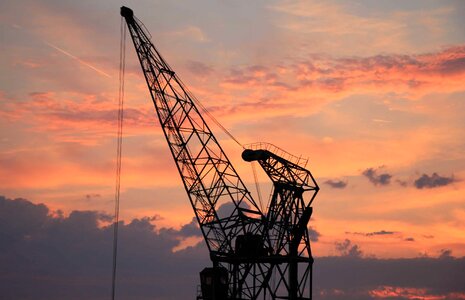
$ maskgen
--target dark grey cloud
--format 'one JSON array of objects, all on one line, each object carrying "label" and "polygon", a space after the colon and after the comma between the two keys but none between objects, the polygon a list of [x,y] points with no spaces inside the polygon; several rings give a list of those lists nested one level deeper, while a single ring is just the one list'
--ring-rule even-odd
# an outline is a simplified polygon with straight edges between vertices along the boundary
[{"label": "dark grey cloud", "polygon": [[[219,205],[219,206],[217,209],[217,213],[220,218],[228,217],[238,212],[235,212],[236,207],[234,203],[232,202],[226,202],[224,203]],[[249,208],[249,206],[246,202],[242,202],[242,203],[245,208]]]},{"label": "dark grey cloud", "polygon": [[451,258],[452,256],[452,250],[448,249],[441,249],[440,252],[439,258],[442,259]]},{"label": "dark grey cloud", "polygon": [[410,237],[403,239],[406,241],[413,242],[416,240],[412,237]]},{"label": "dark grey cloud", "polygon": [[427,257],[404,259],[388,259],[366,258],[343,256],[345,257],[323,257],[315,259],[314,270],[314,300],[329,300],[342,299],[346,300],[379,299],[372,291],[386,289],[392,292],[390,297],[383,299],[394,299],[398,300],[417,299],[462,299],[465,294],[465,258],[452,258],[442,259]]},{"label": "dark grey cloud", "polygon": [[[74,211],[68,216],[52,212],[44,204],[35,204],[23,199],[13,200],[0,196],[0,299],[71,299],[107,299],[110,293],[113,229],[110,215],[93,211]],[[364,257],[359,246],[346,239],[334,245],[341,256],[335,257],[316,257],[314,267],[314,299],[376,299],[370,291],[381,288],[409,288],[426,289],[427,294],[456,299],[453,295],[465,295],[463,280],[465,273],[465,258],[454,258],[450,249],[443,249],[437,258],[425,257],[409,259],[380,259]],[[161,299],[179,300],[195,298],[198,281],[198,272],[209,263],[207,250],[203,242],[177,252],[172,251],[183,237],[197,234],[195,219],[178,230],[171,228],[157,228],[150,217],[120,223],[117,299]],[[408,299],[401,296],[391,299]]]},{"label": "dark grey cloud", "polygon": [[[444,59],[446,60],[440,62],[439,69],[439,71],[443,74],[448,75],[457,74],[461,73],[465,71],[465,57],[454,57],[456,58],[452,58]],[[465,46],[461,48],[465,49]]]},{"label": "dark grey cloud", "polygon": [[[110,216],[93,211],[74,211],[67,217],[52,215],[46,205],[33,203],[20,199],[12,200],[0,196],[0,289],[1,299],[101,299],[109,297],[112,262],[112,242],[113,228],[109,220]],[[177,252],[171,250],[180,244],[180,239],[192,233],[192,224],[188,224],[179,230],[168,228],[158,228],[151,223],[151,217],[131,220],[128,224],[121,222],[119,228],[118,277],[117,294],[119,299],[189,299],[195,295],[198,282],[198,273],[204,266],[209,266],[208,253],[203,243]]]},{"label": "dark grey cloud", "polygon": [[379,174],[382,168],[383,167],[381,167],[376,169],[374,168],[369,168],[362,172],[362,176],[363,175],[368,178],[370,182],[377,186],[378,185],[386,185],[390,184],[392,176],[392,175],[387,173],[383,173]]},{"label": "dark grey cloud", "polygon": [[358,245],[352,243],[349,239],[345,239],[344,241],[340,242],[336,242],[335,245],[336,250],[341,256],[352,257],[361,257],[363,253]]},{"label": "dark grey cloud", "polygon": [[189,236],[202,236],[202,234],[196,218],[194,217],[190,223],[183,225],[179,231],[179,234],[182,236],[188,237]]},{"label": "dark grey cloud", "polygon": [[321,236],[321,234],[313,228],[311,227],[307,228],[309,229],[309,235],[310,241],[315,242],[317,242],[318,241],[320,236]]},{"label": "dark grey cloud", "polygon": [[368,233],[366,234],[367,236],[384,235],[391,235],[396,233],[392,231],[388,231],[382,230],[381,231],[377,231]]},{"label": "dark grey cloud", "polygon": [[88,193],[90,194],[86,194],[85,197],[88,201],[89,200],[96,198],[101,198],[101,194],[95,193]]},{"label": "dark grey cloud", "polygon": [[428,188],[432,188],[449,185],[450,184],[456,181],[458,181],[453,177],[455,176],[447,177],[441,176],[434,172],[431,176],[424,174],[414,181],[414,186],[419,189]]},{"label": "dark grey cloud", "polygon": [[324,183],[328,185],[333,188],[340,189],[344,189],[347,185],[348,184],[347,181],[337,180],[326,180]]},{"label": "dark grey cloud", "polygon": [[392,235],[397,233],[393,231],[379,230],[381,231],[367,232],[346,232],[347,234],[351,234],[367,236],[375,236]]}]

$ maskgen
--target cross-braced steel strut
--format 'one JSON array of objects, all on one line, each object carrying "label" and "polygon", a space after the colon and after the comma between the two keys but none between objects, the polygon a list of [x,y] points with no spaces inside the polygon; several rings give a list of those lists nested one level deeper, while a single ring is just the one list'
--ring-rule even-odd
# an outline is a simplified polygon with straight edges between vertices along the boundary
[{"label": "cross-braced steel strut", "polygon": [[[135,18],[132,10],[122,6],[121,13],[127,24],[157,115],[209,251],[213,267],[204,269],[200,274],[201,278],[202,293],[197,299],[311,299],[311,268],[312,262],[307,225],[311,213],[310,202],[303,201],[303,191],[310,190],[314,192],[313,199],[318,187],[308,171],[272,153],[265,159],[251,158],[259,162],[274,183],[274,194],[267,212],[262,212],[250,194],[199,111],[195,99],[151,42],[149,34],[141,22]],[[302,262],[310,267],[297,269]]]}]

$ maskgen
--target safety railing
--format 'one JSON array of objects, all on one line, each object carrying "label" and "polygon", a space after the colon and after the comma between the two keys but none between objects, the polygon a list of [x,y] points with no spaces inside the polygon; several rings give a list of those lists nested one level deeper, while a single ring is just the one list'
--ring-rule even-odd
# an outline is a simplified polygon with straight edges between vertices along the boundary
[{"label": "safety railing", "polygon": [[286,151],[270,143],[264,142],[255,142],[257,143],[253,143],[245,145],[243,146],[247,149],[256,150],[266,150],[293,163],[300,166],[305,168],[308,162],[308,158],[307,157],[297,156],[293,155]]}]

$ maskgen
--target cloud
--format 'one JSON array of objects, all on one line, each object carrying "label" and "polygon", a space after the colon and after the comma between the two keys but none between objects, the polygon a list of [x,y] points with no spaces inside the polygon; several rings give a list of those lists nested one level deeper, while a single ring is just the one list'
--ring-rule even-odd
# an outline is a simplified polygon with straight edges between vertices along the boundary
[{"label": "cloud", "polygon": [[168,36],[176,37],[177,38],[188,38],[196,42],[207,42],[210,40],[209,39],[201,28],[192,25],[188,25],[188,26],[178,30],[165,33]]},{"label": "cloud", "polygon": [[[437,82],[443,82],[445,75],[454,78],[458,75],[465,73],[465,45],[458,45],[442,49],[437,52],[410,55],[402,54],[388,54],[360,57],[355,56],[349,57],[337,57],[325,55],[310,54],[306,59],[290,65],[279,65],[272,68],[267,66],[257,65],[233,68],[224,82],[240,85],[247,85],[263,83],[272,85],[277,82],[284,82],[286,77],[290,75],[296,79],[295,83],[300,83],[299,87],[311,85],[315,88],[337,92],[344,90],[355,90],[363,86],[370,88],[391,87],[392,83],[397,83],[409,89],[423,89],[427,86],[433,85]],[[295,89],[299,85],[294,85]]]},{"label": "cloud", "polygon": [[[460,74],[464,72],[465,70],[465,57],[456,57],[452,56],[443,60],[438,63],[438,71],[443,74],[445,75]],[[463,51],[463,48],[459,48],[456,50],[460,51]]]},{"label": "cloud", "polygon": [[[111,96],[105,93],[97,94],[91,94],[79,92],[32,92],[20,100],[1,99],[5,97],[0,94],[0,100],[4,100],[0,107],[0,116],[10,121],[17,121],[31,128],[30,131],[44,133],[60,142],[77,142],[88,145],[98,143],[105,139],[114,136],[118,111]],[[159,127],[159,123],[154,117],[154,109],[148,105],[139,105],[130,104],[125,106],[124,115],[124,135],[141,135],[148,132],[153,133],[153,127]]]},{"label": "cloud", "polygon": [[396,233],[392,231],[388,231],[382,230],[381,231],[371,232],[366,234],[367,236],[384,235],[391,235]]},{"label": "cloud", "polygon": [[0,249],[6,249],[7,245],[15,242],[37,232],[37,231],[48,219],[49,210],[45,205],[41,204],[36,205],[24,199],[17,199],[13,201],[0,197]]},{"label": "cloud", "polygon": [[[10,199],[0,196],[0,256],[1,274],[0,289],[5,299],[77,299],[103,299],[109,294],[112,262],[112,235],[111,216],[93,211],[73,211],[67,216],[52,211],[43,204],[34,204],[24,199]],[[359,247],[347,239],[336,244],[336,249],[342,255],[337,257],[316,257],[314,267],[314,299],[379,299],[384,290],[403,291],[397,299],[412,299],[405,295],[417,295],[418,299],[425,295],[434,295],[443,297],[438,299],[460,299],[459,295],[465,295],[463,280],[465,276],[465,258],[454,258],[449,249],[443,249],[438,258],[425,257],[408,259],[380,259],[363,257]],[[182,237],[198,234],[194,220],[179,229],[169,228],[157,228],[148,216],[120,223],[120,231],[117,282],[117,299],[189,299],[195,296],[199,270],[210,264],[207,250],[203,242],[174,252]]]},{"label": "cloud", "polygon": [[88,193],[90,194],[86,194],[85,197],[87,200],[91,200],[97,198],[101,198],[101,194],[97,193]]},{"label": "cloud", "polygon": [[428,188],[434,188],[448,185],[452,183],[457,181],[454,177],[454,176],[449,177],[445,177],[441,176],[436,173],[434,173],[430,176],[424,173],[422,176],[415,180],[414,185],[415,187],[419,189]]},{"label": "cloud", "polygon": [[210,76],[213,72],[214,71],[213,68],[207,65],[202,62],[198,61],[189,60],[186,65],[187,69],[195,75],[197,76],[204,77]]},{"label": "cloud", "polygon": [[368,178],[370,182],[374,184],[375,186],[380,185],[389,185],[392,177],[393,176],[387,173],[378,174],[378,173],[382,167],[378,168],[379,169],[369,168],[367,169],[361,174]]},{"label": "cloud", "polygon": [[[108,215],[92,211],[73,211],[67,216],[53,216],[48,208],[42,204],[35,204],[23,199],[12,200],[0,196],[0,266],[2,264],[0,288],[3,297],[13,299],[99,299],[106,296],[109,290],[112,256],[112,235],[113,229]],[[191,234],[187,227],[177,230],[170,228],[158,228],[147,218],[133,219],[130,223],[121,222],[119,229],[118,275],[117,294],[119,299],[187,299],[194,296],[198,279],[198,272],[204,267],[209,265],[207,249],[201,244],[175,252],[171,250],[181,242],[179,238]],[[181,283],[184,289],[178,289]]]},{"label": "cloud", "polygon": [[445,259],[453,257],[452,256],[452,250],[448,249],[441,249],[440,252],[439,258],[441,259]]},{"label": "cloud", "polygon": [[[88,128],[90,124],[86,124],[86,122],[97,124],[110,124],[114,130],[115,117],[117,114],[117,110],[111,99],[106,95],[102,94],[70,93],[38,92],[31,92],[25,101],[11,103],[3,108],[5,115],[13,118],[22,117],[29,117],[28,113],[34,113],[38,121],[60,122],[58,126],[73,124],[73,126],[84,123]],[[125,124],[141,121],[141,117],[149,112],[140,111],[134,108],[128,107],[125,111]],[[47,128],[51,128],[54,126],[49,124]],[[144,116],[148,119],[150,117]]]},{"label": "cloud", "polygon": [[[326,257],[316,258],[314,270],[314,299],[343,299],[347,300],[368,299],[396,299],[400,300],[415,299],[463,299],[465,295],[465,287],[462,282],[465,275],[465,258],[454,258],[442,259],[429,257],[385,259],[352,257],[346,256],[342,257]],[[387,295],[387,291],[393,293]]]},{"label": "cloud", "polygon": [[201,231],[196,218],[194,217],[190,223],[183,225],[179,231],[179,234],[184,237],[194,236],[198,236],[201,237],[202,235]]},{"label": "cloud", "polygon": [[346,232],[346,233],[358,235],[369,236],[376,236],[393,235],[397,233],[393,231],[380,230],[382,231],[377,231],[365,233],[361,232]]},{"label": "cloud", "polygon": [[359,246],[355,244],[351,244],[353,243],[348,239],[346,239],[342,242],[336,242],[335,245],[336,250],[341,256],[350,257],[360,257],[362,256],[362,252]]},{"label": "cloud", "polygon": [[375,299],[464,299],[465,295],[461,293],[452,293],[444,295],[439,294],[432,292],[429,289],[421,288],[399,287],[389,286],[381,286],[369,291],[369,295]]},{"label": "cloud", "polygon": [[397,183],[401,186],[403,187],[407,187],[408,183],[408,182],[403,180],[397,179],[396,182]]},{"label": "cloud", "polygon": [[337,180],[326,180],[324,183],[328,185],[333,188],[340,189],[344,189],[347,185],[348,184],[347,181]]},{"label": "cloud", "polygon": [[273,70],[265,66],[259,65],[254,65],[250,66],[242,67],[230,70],[230,74],[224,79],[222,84],[227,87],[234,88],[240,88],[245,86],[252,87],[259,85],[264,85],[270,87],[287,90],[292,89],[290,86],[279,80],[279,75]]},{"label": "cloud", "polygon": [[[463,91],[462,78],[465,70],[460,59],[465,57],[465,45],[458,45],[435,52],[416,54],[387,54],[362,57],[358,56],[336,56],[316,54],[310,54],[296,62],[277,63],[268,65],[260,64],[233,67],[222,76],[218,76],[219,84],[223,89],[220,94],[217,92],[216,98],[227,98],[234,94],[238,101],[234,104],[235,108],[242,108],[231,112],[228,106],[223,110],[226,117],[232,113],[238,118],[257,117],[257,113],[267,117],[288,115],[307,116],[319,111],[326,104],[353,96],[368,95],[372,97],[391,98],[396,95],[406,100],[416,100],[432,93],[442,92],[447,93]],[[394,120],[371,116],[375,121],[397,126]],[[256,106],[241,106],[266,99],[268,103],[260,103]],[[257,107],[261,109],[258,113]]]},{"label": "cloud", "polygon": [[[399,5],[372,3],[360,6],[356,2],[318,1],[305,1],[287,0],[273,3],[269,8],[280,14],[280,18],[276,20],[277,26],[281,27],[288,35],[295,38],[300,36],[302,48],[306,46],[318,49],[322,52],[336,52],[343,50],[350,53],[373,53],[386,51],[386,49],[394,49],[407,52],[418,49],[429,49],[438,44],[438,40],[443,41],[448,35],[447,28],[456,8],[449,2],[427,7],[417,2],[413,3],[408,7]],[[429,34],[429,39],[420,45],[417,43],[420,38]],[[344,49],[349,44],[351,49]],[[304,43],[310,40],[314,43]]]},{"label": "cloud", "polygon": [[321,236],[321,234],[313,228],[311,227],[307,228],[309,229],[309,235],[310,241],[315,242],[317,242],[318,241],[320,236]]}]

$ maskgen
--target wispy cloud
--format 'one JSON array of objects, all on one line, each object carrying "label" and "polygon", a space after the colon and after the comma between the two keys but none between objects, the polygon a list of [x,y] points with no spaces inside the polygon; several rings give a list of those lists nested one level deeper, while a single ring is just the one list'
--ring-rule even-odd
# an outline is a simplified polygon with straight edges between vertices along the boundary
[{"label": "wispy cloud", "polygon": [[210,41],[209,40],[209,39],[201,28],[200,28],[196,26],[190,25],[185,27],[178,30],[165,33],[168,36],[183,38],[189,38],[197,42],[202,42],[202,43]]},{"label": "wispy cloud", "polygon": [[195,61],[189,60],[186,65],[187,69],[195,75],[197,76],[204,77],[210,76],[213,72],[214,71],[213,68],[199,61]]},{"label": "wispy cloud", "polygon": [[391,123],[392,121],[380,119],[372,119],[373,122],[378,123]]},{"label": "wispy cloud", "polygon": [[[406,100],[417,100],[426,95],[441,92],[448,93],[461,91],[463,87],[463,74],[465,74],[465,45],[459,45],[446,48],[436,52],[411,54],[388,54],[369,56],[336,57],[329,55],[309,55],[295,63],[270,65],[263,65],[259,64],[233,67],[218,79],[223,91],[217,97],[229,97],[233,95],[241,95],[237,98],[241,103],[235,105],[236,109],[253,99],[257,102],[263,99],[267,101],[267,107],[263,107],[258,111],[253,107],[243,107],[232,115],[247,114],[268,116],[279,115],[310,115],[321,109],[324,105],[361,94],[390,99],[394,95],[401,95]],[[392,124],[398,126],[395,119],[387,116],[369,117],[372,122],[380,124]],[[226,115],[231,116],[229,111]]]}]

